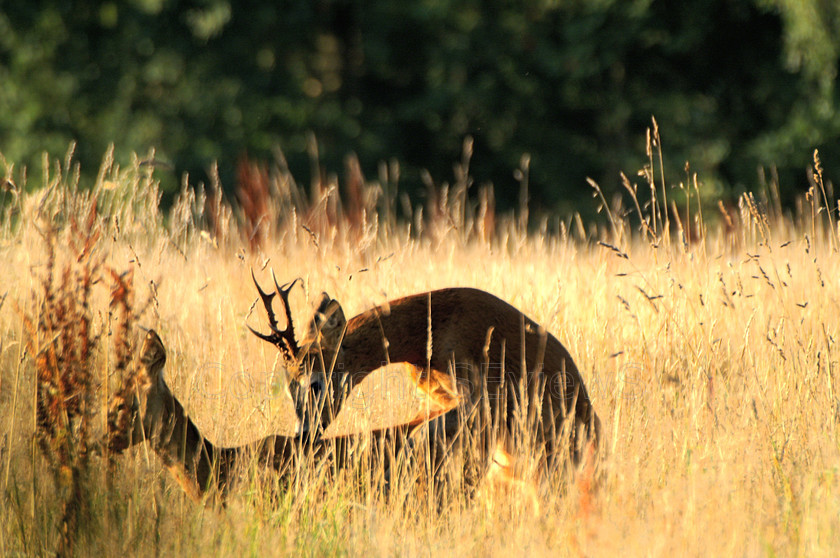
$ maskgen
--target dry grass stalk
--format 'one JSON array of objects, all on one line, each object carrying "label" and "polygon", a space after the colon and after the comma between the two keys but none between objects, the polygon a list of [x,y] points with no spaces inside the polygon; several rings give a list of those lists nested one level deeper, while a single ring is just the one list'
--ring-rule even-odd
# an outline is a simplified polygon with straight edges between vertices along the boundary
[{"label": "dry grass stalk", "polygon": [[214,164],[211,175],[211,182],[207,189],[203,211],[214,242],[218,245],[223,244],[227,239],[228,233],[232,217],[232,210],[229,203],[225,197],[218,174],[218,169]]}]

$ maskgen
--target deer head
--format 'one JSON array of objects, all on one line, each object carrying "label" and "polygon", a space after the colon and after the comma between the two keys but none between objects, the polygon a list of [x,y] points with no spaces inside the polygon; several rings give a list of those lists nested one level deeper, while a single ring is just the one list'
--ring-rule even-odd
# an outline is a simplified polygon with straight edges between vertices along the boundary
[{"label": "deer head", "polygon": [[134,373],[113,396],[109,409],[108,424],[110,449],[118,453],[133,445],[161,437],[161,431],[171,427],[171,417],[174,406],[174,398],[163,380],[163,368],[166,362],[166,351],[157,333],[153,330],[149,330],[144,340]]},{"label": "deer head", "polygon": [[[296,435],[306,438],[317,438],[333,420],[347,396],[348,388],[346,375],[342,374],[342,354],[341,343],[346,326],[346,319],[339,303],[324,292],[300,344],[296,341],[288,297],[297,279],[281,287],[272,273],[276,290],[272,294],[264,291],[251,273],[267,313],[271,333],[263,334],[248,326],[251,331],[260,338],[273,344],[279,349],[285,361],[288,392],[294,404],[298,422]],[[283,305],[286,324],[285,329],[280,329],[272,307],[272,300],[278,295]]]}]

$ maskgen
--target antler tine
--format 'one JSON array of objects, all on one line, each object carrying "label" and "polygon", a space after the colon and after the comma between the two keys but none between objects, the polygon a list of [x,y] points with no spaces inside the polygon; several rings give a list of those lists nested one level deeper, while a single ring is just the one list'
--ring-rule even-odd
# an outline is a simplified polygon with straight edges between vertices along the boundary
[{"label": "antler tine", "polygon": [[[262,300],[267,312],[270,326],[274,333],[279,333],[278,324],[276,317],[272,309],[271,303],[276,293],[268,293],[264,292],[256,279],[253,268],[251,270],[252,278]],[[256,332],[258,336],[264,337]]]},{"label": "antler tine", "polygon": [[276,276],[272,269],[272,278],[275,284],[276,292],[280,297],[283,302],[285,315],[288,324],[291,326],[292,321],[288,299],[291,290],[300,279],[299,277],[281,287],[278,283]]},{"label": "antler tine", "polygon": [[[293,321],[290,309],[289,298],[289,293],[294,286],[300,279],[299,277],[288,283],[286,283],[283,287],[279,286],[275,273],[272,268],[272,278],[274,282],[276,291],[283,303],[285,316],[287,324],[286,331],[290,332],[294,331]],[[299,349],[293,334],[291,334],[286,340],[294,354],[298,352]]]},{"label": "antler tine", "polygon": [[[270,293],[263,291],[258,282],[252,269],[252,278],[266,309],[271,330],[271,334],[262,334],[246,324],[247,328],[258,337],[273,344],[293,358],[297,355],[299,348],[295,339],[293,325],[288,298],[289,292],[297,281],[297,279],[284,288],[279,287],[273,271],[272,276],[275,282],[276,292]],[[277,319],[272,308],[272,299],[279,294],[284,306],[284,312],[287,324],[284,329],[279,329]]]}]

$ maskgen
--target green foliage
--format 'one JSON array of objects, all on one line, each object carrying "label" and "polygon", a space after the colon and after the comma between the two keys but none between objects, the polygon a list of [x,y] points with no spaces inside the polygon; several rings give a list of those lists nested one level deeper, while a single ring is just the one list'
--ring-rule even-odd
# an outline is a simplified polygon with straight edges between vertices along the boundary
[{"label": "green foliage", "polygon": [[782,18],[784,33],[784,50],[782,62],[785,68],[797,75],[797,97],[785,121],[774,129],[767,130],[754,144],[756,152],[767,151],[783,166],[798,160],[794,152],[804,146],[821,146],[820,151],[834,159],[840,154],[837,148],[837,140],[840,135],[840,114],[838,110],[838,99],[840,95],[836,87],[838,60],[840,56],[840,4],[826,0],[762,0],[759,4],[769,8]]},{"label": "green foliage", "polygon": [[419,168],[427,168],[437,180],[447,180],[465,135],[476,138],[472,170],[478,181],[494,181],[501,207],[515,203],[519,185],[512,175],[523,153],[531,153],[530,193],[545,208],[558,209],[588,191],[584,177],[595,177],[607,192],[618,191],[620,169],[631,175],[644,164],[644,132],[654,114],[664,134],[673,169],[665,169],[671,180],[681,180],[686,159],[719,192],[755,185],[757,168],[777,164],[788,198],[804,183],[809,154],[818,147],[828,162],[840,155],[840,122],[836,76],[840,43],[840,7],[829,0],[528,0],[514,4],[500,1],[406,0],[282,2],[211,0],[135,0],[128,2],[7,3],[0,14],[0,150],[7,159],[33,165],[43,150],[60,155],[75,138],[82,169],[94,169],[110,143],[116,143],[116,160],[127,162],[131,152],[146,153],[155,146],[158,158],[175,166],[163,184],[174,190],[185,171],[200,179],[216,159],[225,185],[232,188],[235,162],[242,153],[269,159],[277,146],[282,147],[296,176],[303,177],[309,168],[308,136],[316,133],[322,165],[336,172],[349,152],[354,151],[371,174],[380,160],[395,157],[403,163],[403,187],[420,188]]}]

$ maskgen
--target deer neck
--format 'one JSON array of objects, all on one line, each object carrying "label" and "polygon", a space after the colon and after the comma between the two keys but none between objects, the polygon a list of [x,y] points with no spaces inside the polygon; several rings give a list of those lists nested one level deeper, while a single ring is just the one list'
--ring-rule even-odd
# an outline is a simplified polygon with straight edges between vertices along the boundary
[{"label": "deer neck", "polygon": [[287,472],[302,453],[317,452],[318,448],[313,448],[311,444],[305,444],[294,438],[276,435],[267,437],[253,443],[235,447],[218,447],[202,435],[199,429],[186,413],[182,405],[161,379],[158,385],[152,388],[146,396],[145,412],[143,416],[143,430],[146,438],[166,467],[185,491],[193,500],[198,501],[213,487],[222,492],[227,488],[234,469],[237,465],[252,459],[257,463],[281,472]]},{"label": "deer neck", "polygon": [[143,414],[143,430],[146,438],[163,463],[190,497],[198,501],[210,487],[223,488],[227,482],[228,474],[236,459],[238,452],[233,448],[217,448],[201,434],[198,428],[186,413],[183,406],[174,396],[160,378],[158,385],[152,387],[145,398],[145,408]]}]

